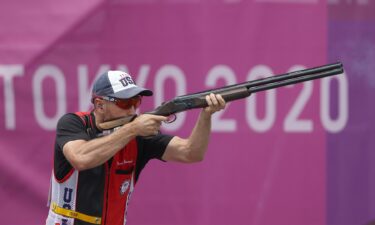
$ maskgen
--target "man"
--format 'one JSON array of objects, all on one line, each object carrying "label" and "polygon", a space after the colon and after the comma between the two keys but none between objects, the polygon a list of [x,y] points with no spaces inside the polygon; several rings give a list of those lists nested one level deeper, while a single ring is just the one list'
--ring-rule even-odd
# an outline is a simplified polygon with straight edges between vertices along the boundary
[{"label": "man", "polygon": [[48,225],[61,225],[65,224],[74,225],[102,224],[109,225],[125,224],[127,207],[136,182],[141,171],[149,160],[155,158],[165,161],[175,161],[189,163],[198,162],[203,160],[208,144],[211,124],[211,115],[225,107],[225,102],[221,96],[212,94],[206,96],[208,107],[204,108],[201,112],[195,126],[187,139],[176,136],[164,135],[159,132],[161,124],[167,117],[145,114],[139,115],[133,121],[123,125],[111,133],[107,135],[99,128],[101,123],[123,117],[134,115],[141,102],[142,96],[152,96],[152,91],[137,86],[129,74],[119,71],[109,71],[101,76],[95,81],[92,92],[92,101],[95,109],[91,112],[82,112],[64,115],[59,121],[57,126],[54,156],[54,166],[51,180],[50,199],[50,208],[46,223]]}]

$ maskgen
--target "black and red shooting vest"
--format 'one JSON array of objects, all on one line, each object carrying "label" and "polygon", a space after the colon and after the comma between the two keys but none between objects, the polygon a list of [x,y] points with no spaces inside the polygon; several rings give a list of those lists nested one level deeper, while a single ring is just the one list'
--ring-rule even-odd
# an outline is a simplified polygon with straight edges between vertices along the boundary
[{"label": "black and red shooting vest", "polygon": [[[114,225],[122,225],[126,223],[126,217],[128,205],[136,182],[136,166],[138,149],[136,139],[132,139],[124,148],[119,151],[108,161],[101,165],[94,168],[82,171],[78,171],[73,168],[61,179],[57,179],[54,172],[52,172],[50,194],[50,208],[46,224],[49,225],[87,225],[91,224]],[[92,114],[80,112],[75,114],[80,117],[92,139],[96,137],[91,132],[94,126]]]}]

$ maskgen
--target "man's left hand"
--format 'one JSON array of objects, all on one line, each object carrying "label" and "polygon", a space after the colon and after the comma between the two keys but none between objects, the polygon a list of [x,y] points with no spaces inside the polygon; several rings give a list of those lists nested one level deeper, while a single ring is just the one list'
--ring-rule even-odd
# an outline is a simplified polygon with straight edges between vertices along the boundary
[{"label": "man's left hand", "polygon": [[224,100],[220,94],[216,94],[211,93],[211,94],[206,96],[206,100],[208,105],[208,107],[204,108],[204,112],[209,114],[212,115],[212,114],[225,108],[226,104],[225,100]]}]

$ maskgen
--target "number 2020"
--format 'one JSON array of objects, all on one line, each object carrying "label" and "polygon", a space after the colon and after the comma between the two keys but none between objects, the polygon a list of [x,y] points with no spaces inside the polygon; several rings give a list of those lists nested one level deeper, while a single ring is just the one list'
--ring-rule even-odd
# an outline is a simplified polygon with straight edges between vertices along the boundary
[{"label": "number 2020", "polygon": [[[344,129],[348,120],[348,112],[349,108],[348,95],[348,85],[346,73],[340,75],[319,79],[321,83],[320,92],[320,118],[323,128],[330,133],[338,133]],[[287,114],[283,120],[283,130],[288,133],[292,132],[303,133],[313,132],[314,126],[312,119],[303,119],[299,118],[304,108],[307,104],[313,92],[313,81],[308,81],[301,84],[302,88]],[[270,130],[274,125],[276,118],[276,89],[265,91],[265,108],[264,117],[260,119],[256,116],[257,100],[255,94],[246,99],[246,107],[245,111],[246,121],[249,127],[256,132],[262,133]],[[236,83],[234,73],[228,66],[223,65],[214,67],[209,73],[206,80],[206,86],[213,86],[217,83],[218,79],[225,79],[228,84]],[[237,130],[237,121],[232,118],[225,118],[221,115],[225,114],[225,110],[214,114],[212,130],[220,132],[232,132]],[[254,80],[273,74],[272,70],[267,65],[258,65],[253,68],[249,72],[246,80]],[[330,83],[337,78],[337,89],[338,93],[337,104],[337,115],[334,119],[330,117]],[[290,68],[289,72],[306,68],[303,66],[297,65]],[[228,102],[228,110],[230,104]]]}]

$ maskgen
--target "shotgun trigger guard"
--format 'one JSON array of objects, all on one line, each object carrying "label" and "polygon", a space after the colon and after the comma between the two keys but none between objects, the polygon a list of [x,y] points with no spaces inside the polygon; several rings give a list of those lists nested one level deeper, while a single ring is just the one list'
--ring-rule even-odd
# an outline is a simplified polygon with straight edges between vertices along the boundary
[{"label": "shotgun trigger guard", "polygon": [[170,123],[173,123],[177,118],[176,114],[172,114],[168,116],[166,121],[163,121],[168,124]]}]

